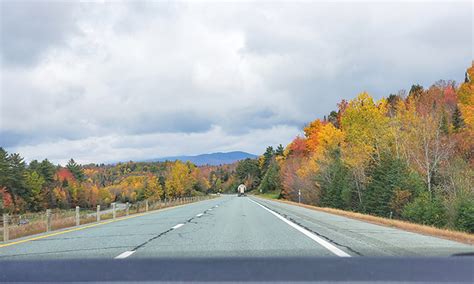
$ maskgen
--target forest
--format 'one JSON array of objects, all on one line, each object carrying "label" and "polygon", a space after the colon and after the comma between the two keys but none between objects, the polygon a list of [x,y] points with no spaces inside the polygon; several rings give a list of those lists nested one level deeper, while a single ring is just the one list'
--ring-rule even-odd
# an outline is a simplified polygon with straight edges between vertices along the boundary
[{"label": "forest", "polygon": [[465,72],[465,81],[461,84],[451,81],[438,81],[428,88],[415,84],[407,91],[402,91],[377,100],[365,92],[350,100],[343,100],[328,115],[310,122],[304,129],[304,136],[298,136],[287,146],[270,147],[257,159],[248,159],[229,165],[199,167],[187,162],[129,162],[112,165],[79,165],[72,159],[64,166],[55,165],[48,160],[25,162],[20,154],[7,152],[0,147],[0,212],[17,213],[55,208],[67,209],[76,206],[91,208],[98,204],[106,206],[113,202],[132,202],[224,192],[234,192],[239,183],[245,183],[250,191],[256,194],[272,193],[282,198],[322,207],[329,207],[474,233],[474,81],[474,65]]},{"label": "forest", "polygon": [[342,100],[337,109],[321,119],[314,120],[305,127],[303,137],[296,137],[285,149],[269,147],[254,165],[261,172],[255,171],[254,180],[248,180],[248,184],[262,192],[275,192],[282,198],[297,201],[300,192],[301,202],[322,207],[328,207],[364,213],[389,218],[395,218],[438,227],[474,232],[474,65],[465,72],[465,80],[461,85],[451,81],[439,81],[428,88],[414,84],[408,92],[402,91],[376,101],[365,91],[350,101]]}]

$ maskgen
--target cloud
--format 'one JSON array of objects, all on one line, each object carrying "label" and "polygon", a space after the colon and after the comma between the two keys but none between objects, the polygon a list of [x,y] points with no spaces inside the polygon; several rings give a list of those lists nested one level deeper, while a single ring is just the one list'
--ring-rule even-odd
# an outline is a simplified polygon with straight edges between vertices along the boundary
[{"label": "cloud", "polygon": [[139,135],[107,135],[76,140],[68,140],[64,139],[32,145],[20,146],[14,149],[31,160],[35,159],[40,160],[47,158],[57,163],[64,164],[71,158],[68,154],[74,154],[73,158],[80,163],[101,162],[109,163],[132,160],[142,160],[169,155],[178,155],[182,153],[195,154],[205,153],[212,149],[212,151],[231,151],[235,149],[251,152],[259,152],[262,145],[272,145],[276,140],[282,143],[289,143],[291,138],[300,133],[299,128],[284,126],[275,126],[267,129],[256,129],[245,134],[233,135],[227,133],[220,127],[213,127],[206,132],[194,133],[159,133]]},{"label": "cloud", "polygon": [[125,2],[62,4],[15,2],[2,2],[0,133],[0,145],[11,151],[18,151],[29,159],[40,156],[59,161],[72,157],[88,162],[112,161],[217,151],[223,149],[262,152],[267,144],[288,143],[304,124],[333,110],[341,99],[354,97],[360,91],[367,91],[378,98],[418,83],[426,86],[439,79],[462,80],[465,69],[472,60],[472,10],[469,2],[452,5],[448,3],[394,3],[386,4],[299,2],[196,3],[192,2]]},{"label": "cloud", "polygon": [[40,59],[42,54],[52,45],[63,44],[67,37],[78,31],[75,26],[75,13],[77,6],[70,3],[57,1],[48,3],[37,1],[2,1],[0,5],[1,21],[0,19],[1,45],[1,57],[4,64],[23,65],[29,65],[34,64]]}]

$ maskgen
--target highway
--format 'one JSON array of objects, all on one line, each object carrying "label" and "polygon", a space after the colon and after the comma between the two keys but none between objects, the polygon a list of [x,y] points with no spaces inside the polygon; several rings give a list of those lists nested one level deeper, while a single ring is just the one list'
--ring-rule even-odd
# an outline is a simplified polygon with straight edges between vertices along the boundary
[{"label": "highway", "polygon": [[152,212],[143,215],[78,229],[70,232],[53,233],[47,237],[31,240],[27,238],[0,246],[0,260],[104,258],[108,259],[164,257],[270,257],[331,256],[347,257],[370,256],[447,256],[458,253],[474,252],[474,246],[368,223],[292,205],[250,196],[240,197],[226,195],[217,198]]}]

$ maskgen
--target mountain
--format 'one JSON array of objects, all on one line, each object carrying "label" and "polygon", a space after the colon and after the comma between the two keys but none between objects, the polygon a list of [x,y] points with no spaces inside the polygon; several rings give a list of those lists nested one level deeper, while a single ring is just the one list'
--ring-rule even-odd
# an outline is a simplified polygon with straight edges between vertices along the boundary
[{"label": "mountain", "polygon": [[211,165],[230,164],[243,159],[249,158],[253,159],[259,157],[256,155],[240,151],[234,151],[232,152],[220,152],[207,154],[203,154],[192,156],[178,156],[166,157],[154,159],[147,160],[147,161],[154,162],[172,161],[179,160],[184,161],[189,161],[199,166],[202,165]]}]

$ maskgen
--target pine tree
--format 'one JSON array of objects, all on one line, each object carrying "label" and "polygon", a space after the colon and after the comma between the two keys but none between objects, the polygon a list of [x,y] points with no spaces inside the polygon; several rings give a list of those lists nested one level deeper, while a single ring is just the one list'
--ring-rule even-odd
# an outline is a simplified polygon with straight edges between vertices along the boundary
[{"label": "pine tree", "polygon": [[352,198],[350,179],[350,174],[348,169],[344,164],[340,157],[340,150],[336,150],[331,153],[331,157],[330,161],[322,167],[316,178],[321,190],[320,202],[321,206],[343,209],[350,209]]},{"label": "pine tree", "polygon": [[283,144],[279,144],[275,152],[275,155],[278,156],[284,156],[284,147],[281,145]]},{"label": "pine tree", "polygon": [[452,122],[454,130],[456,130],[456,131],[464,127],[464,120],[462,117],[461,111],[460,110],[458,106],[457,105],[453,113],[452,118]]},{"label": "pine tree", "polygon": [[268,147],[267,147],[265,152],[263,155],[263,162],[262,173],[265,173],[268,169],[272,161],[275,154],[274,148],[270,146]]},{"label": "pine tree", "polygon": [[272,161],[266,173],[263,178],[258,190],[263,193],[270,192],[279,192],[281,191],[281,187],[280,174],[278,163],[276,161]]},{"label": "pine tree", "polygon": [[71,158],[66,166],[67,169],[72,173],[76,180],[81,181],[85,180],[84,179],[84,174],[82,168],[82,166],[78,164]]},{"label": "pine tree", "polygon": [[364,196],[365,212],[386,217],[390,216],[391,209],[390,207],[392,198],[393,198],[395,190],[411,188],[409,177],[409,172],[405,163],[399,159],[394,158],[389,154],[383,154],[381,160],[373,164],[369,170],[370,182],[367,187]]}]

